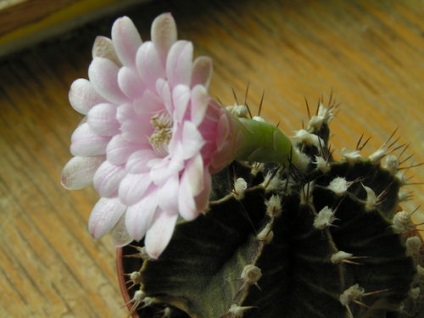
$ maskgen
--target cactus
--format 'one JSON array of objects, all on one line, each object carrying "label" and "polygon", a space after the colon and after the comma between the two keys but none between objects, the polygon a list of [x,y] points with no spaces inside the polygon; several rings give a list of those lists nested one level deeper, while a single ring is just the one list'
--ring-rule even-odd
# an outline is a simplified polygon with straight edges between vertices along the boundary
[{"label": "cactus", "polygon": [[133,240],[140,241],[123,248],[123,255],[134,254],[130,262],[117,263],[124,270],[131,299],[128,304],[132,313],[142,317],[191,317],[195,318],[282,317],[419,317],[422,300],[420,292],[424,281],[422,262],[422,242],[415,224],[411,220],[412,213],[400,210],[400,202],[409,196],[400,190],[407,181],[402,173],[409,158],[399,160],[394,154],[397,150],[402,158],[407,146],[395,146],[392,137],[379,149],[366,158],[360,152],[366,143],[359,141],[354,151],[342,151],[342,160],[336,160],[329,145],[329,123],[333,117],[334,104],[324,107],[322,100],[306,126],[289,139],[278,128],[257,117],[248,118],[248,106],[236,105],[225,109],[209,96],[207,89],[212,75],[212,60],[206,56],[194,59],[192,42],[177,39],[177,28],[171,14],[165,12],[152,22],[151,41],[143,42],[133,22],[127,17],[118,18],[113,25],[111,38],[97,37],[93,47],[93,58],[88,71],[89,80],[77,79],[71,86],[69,97],[72,107],[86,117],[71,136],[71,158],[63,169],[61,181],[65,188],[76,190],[92,184],[100,196],[89,217],[89,232],[97,240],[110,231],[116,246],[124,246]]},{"label": "cactus", "polygon": [[401,190],[405,182],[398,159],[392,154],[398,150],[403,154],[404,147],[395,147],[390,141],[368,157],[363,157],[360,152],[364,145],[359,142],[355,151],[343,152],[342,160],[335,160],[329,147],[329,122],[333,116],[333,105],[326,107],[320,101],[316,115],[311,118],[306,128],[298,131],[293,139],[294,147],[310,158],[310,164],[304,172],[291,165],[263,164],[247,162],[235,162],[214,176],[209,211],[192,222],[182,222],[178,224],[169,245],[159,259],[150,261],[143,250],[143,242],[124,247],[124,254],[134,254],[135,258],[124,259],[123,268],[130,278],[127,283],[132,299],[129,307],[140,317],[195,317],[199,318],[278,317],[292,318],[317,317],[419,317],[424,270],[421,266],[421,240],[408,212],[400,211],[399,204],[406,197]]}]

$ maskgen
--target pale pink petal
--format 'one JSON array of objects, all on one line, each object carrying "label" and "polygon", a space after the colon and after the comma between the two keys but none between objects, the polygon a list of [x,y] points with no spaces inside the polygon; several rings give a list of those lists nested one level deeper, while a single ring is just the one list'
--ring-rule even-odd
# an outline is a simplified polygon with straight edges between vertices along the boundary
[{"label": "pale pink petal", "polygon": [[168,245],[171,239],[178,217],[178,213],[167,213],[162,211],[158,211],[155,216],[150,227],[147,231],[146,235],[145,240],[146,251],[151,258],[155,259],[159,258],[159,257]]},{"label": "pale pink petal", "polygon": [[[229,164],[230,160],[234,160],[234,155],[237,150],[237,131],[233,131],[231,123],[231,115],[226,112],[222,112],[221,116],[218,123],[216,141],[216,151],[213,156],[210,160],[209,170],[212,174],[218,172],[224,167]],[[230,136],[231,132],[236,136]]]},{"label": "pale pink petal", "polygon": [[72,107],[78,112],[85,115],[93,106],[97,104],[105,101],[105,99],[100,96],[89,81],[85,79],[76,79],[72,84],[70,88],[69,95],[69,100]]},{"label": "pale pink petal", "polygon": [[185,220],[190,221],[194,219],[198,216],[198,213],[195,200],[194,198],[197,192],[202,190],[202,185],[201,181],[203,178],[204,169],[203,164],[200,157],[200,161],[197,157],[188,163],[184,172],[181,179],[180,186],[178,194],[178,210],[180,214]]},{"label": "pale pink petal", "polygon": [[192,190],[190,185],[190,181],[185,172],[181,180],[178,195],[178,211],[182,218],[187,221],[192,221],[197,217],[199,213],[197,210],[196,203],[193,196],[191,194]]},{"label": "pale pink petal", "polygon": [[169,84],[166,80],[162,79],[159,79],[156,83],[156,90],[160,97],[163,105],[169,114],[173,114],[174,107],[172,101],[172,95],[171,90]]},{"label": "pale pink petal", "polygon": [[205,87],[204,87],[200,85],[196,85],[192,90],[191,97],[191,120],[197,127],[201,124],[205,117],[208,106],[208,101],[209,103],[210,98],[206,91]]},{"label": "pale pink petal", "polygon": [[205,56],[201,56],[201,57],[196,58],[193,64],[193,68],[191,80],[191,87],[193,87],[199,84],[205,86],[205,88],[208,88],[211,79],[213,66],[211,58]]},{"label": "pale pink petal", "polygon": [[204,176],[207,172],[203,162],[202,156],[199,153],[186,163],[184,173],[182,177],[183,181],[187,181],[189,186],[189,191],[188,195],[195,197],[203,190],[204,180]]},{"label": "pale pink petal", "polygon": [[124,167],[120,166],[114,165],[107,161],[104,161],[97,170],[95,174],[93,179],[93,183],[94,187],[99,194],[103,197],[107,197],[108,198],[117,196],[120,183],[125,176],[125,171]]},{"label": "pale pink petal", "polygon": [[145,90],[146,86],[141,78],[134,69],[126,67],[122,67],[118,73],[118,84],[122,92],[129,98],[133,100],[138,99],[142,97]]},{"label": "pale pink petal", "polygon": [[105,58],[94,58],[89,67],[88,73],[90,81],[98,93],[104,98],[114,103],[119,104],[125,102],[127,99],[120,89],[118,85],[117,79],[118,75],[119,67],[109,60]]},{"label": "pale pink petal", "polygon": [[138,72],[140,76],[147,85],[148,88],[153,91],[155,90],[156,82],[159,78],[165,78],[165,69],[155,48],[152,42],[144,42],[139,49],[137,53],[136,62]]},{"label": "pale pink petal", "polygon": [[183,84],[189,86],[191,81],[192,72],[192,68],[193,46],[191,42],[185,41],[176,41],[172,46],[169,52],[166,63],[166,73],[171,87],[179,84]]},{"label": "pale pink petal", "polygon": [[189,121],[185,121],[183,127],[182,137],[181,144],[183,148],[184,159],[192,158],[194,156],[199,153],[201,149],[204,144],[204,140],[202,136],[195,125],[195,124]]},{"label": "pale pink petal", "polygon": [[175,213],[178,213],[178,198],[179,182],[179,178],[177,173],[167,179],[165,183],[158,189],[158,204],[161,209],[165,211],[175,211]]},{"label": "pale pink petal", "polygon": [[132,67],[135,65],[135,61],[136,53],[142,42],[140,35],[131,19],[127,17],[123,17],[116,20],[112,28],[112,40],[117,54],[124,65]]},{"label": "pale pink petal", "polygon": [[201,212],[205,212],[207,210],[209,203],[210,194],[212,189],[212,184],[211,177],[210,173],[206,172],[203,176],[203,185],[201,186],[202,192],[201,190],[195,198],[197,209],[197,211]]},{"label": "pale pink petal", "polygon": [[120,128],[121,132],[120,140],[128,144],[135,143],[147,146],[149,145],[148,140],[149,136],[153,133],[154,129],[151,124],[151,115],[140,115],[135,112],[135,109],[140,101],[135,101],[135,105],[129,104],[125,104],[118,107],[117,116],[118,120],[121,124]]},{"label": "pale pink petal", "polygon": [[75,130],[71,137],[71,145],[70,150],[73,156],[77,156],[88,157],[93,156],[104,155],[106,151],[106,147],[111,137],[100,136],[93,131],[87,123],[83,123]]},{"label": "pale pink petal", "polygon": [[125,218],[126,214],[125,214],[120,217],[120,218],[116,224],[112,229],[111,231],[113,242],[116,247],[120,247],[125,246],[132,242],[134,240],[133,239],[129,234],[126,228],[125,222]]},{"label": "pale pink petal", "polygon": [[190,89],[188,86],[184,85],[178,85],[173,89],[172,96],[174,103],[175,107],[175,111],[174,114],[176,122],[182,122],[186,115],[186,113],[189,103],[191,95]]},{"label": "pale pink petal", "polygon": [[126,210],[126,206],[121,203],[118,198],[101,198],[96,204],[92,211],[90,215],[88,224],[89,232],[95,239],[99,239],[112,229]]},{"label": "pale pink petal", "polygon": [[116,165],[125,165],[126,162],[131,154],[136,151],[140,149],[140,145],[136,144],[130,143],[123,139],[121,135],[115,135],[112,139],[107,146],[106,152],[107,156],[107,160]]},{"label": "pale pink petal", "polygon": [[158,52],[163,64],[165,64],[167,54],[169,50],[172,45],[177,39],[177,30],[175,22],[171,14],[166,13],[159,16],[153,21],[151,29],[151,38]]},{"label": "pale pink petal", "polygon": [[129,234],[134,240],[138,241],[142,239],[145,234],[147,230],[151,225],[154,216],[157,209],[157,200],[154,194],[151,195],[143,199],[137,203],[129,207],[127,210],[125,222]]},{"label": "pale pink petal", "polygon": [[[181,156],[175,156],[171,158],[169,157],[161,159],[151,168],[150,172],[150,176],[153,182],[157,185],[162,185],[172,176],[179,173],[184,167],[184,162]],[[148,163],[150,164],[153,160]]]},{"label": "pale pink petal", "polygon": [[119,106],[117,109],[117,118],[120,123],[125,123],[125,121],[132,119],[138,115],[135,112],[133,103],[125,103],[120,105]]},{"label": "pale pink petal", "polygon": [[211,163],[208,170],[212,173],[216,173],[235,159],[235,155],[238,150],[238,146],[243,133],[241,129],[235,128],[239,120],[232,115],[226,111],[222,111],[219,120],[215,138],[216,144],[216,151],[210,159]]},{"label": "pale pink petal", "polygon": [[162,100],[155,94],[151,91],[150,90],[146,90],[141,98],[137,100],[134,104],[134,109],[136,114],[142,116],[146,118],[145,122],[150,126],[150,122],[149,121],[153,113],[155,113],[159,112],[163,110],[163,100]]},{"label": "pale pink petal", "polygon": [[151,180],[147,172],[142,174],[127,174],[123,179],[120,184],[119,191],[119,196],[122,202],[128,206],[130,206],[141,200],[146,191],[151,184]]},{"label": "pale pink petal", "polygon": [[209,158],[209,170],[211,174],[218,172],[226,166],[235,159],[238,150],[237,146],[241,143],[242,133],[240,130],[231,129],[234,128],[231,126],[230,119],[226,115],[222,115],[220,119],[218,126],[217,132],[216,145],[217,145],[216,150],[213,154],[213,156]]},{"label": "pale pink petal", "polygon": [[125,121],[121,126],[121,135],[122,139],[128,143],[142,144],[147,146],[149,138],[154,130],[150,122],[150,117],[144,117],[140,119],[136,117],[130,120]]},{"label": "pale pink petal", "polygon": [[144,173],[150,170],[148,166],[148,162],[153,159],[157,157],[156,153],[153,150],[149,149],[141,149],[131,154],[126,163],[126,169],[127,173],[131,173],[136,174]]},{"label": "pale pink petal", "polygon": [[223,112],[220,117],[219,119],[217,133],[217,138],[216,138],[218,146],[218,150],[219,150],[223,149],[226,145],[226,140],[228,140],[231,132],[231,120],[230,116],[232,116],[233,115],[226,113],[228,112]]},{"label": "pale pink petal", "polygon": [[187,163],[184,173],[181,179],[179,191],[179,213],[185,220],[190,221],[198,217],[201,211],[206,211],[208,206],[211,189],[211,175],[206,169],[201,155],[198,155]]},{"label": "pale pink petal", "polygon": [[120,125],[116,118],[117,106],[109,103],[102,103],[95,106],[88,112],[87,117],[87,122],[94,132],[100,135],[105,136],[112,136],[118,134],[120,130]]},{"label": "pale pink petal", "polygon": [[181,158],[182,161],[184,157],[183,153],[183,149],[181,145],[182,133],[182,126],[181,122],[179,125],[178,123],[173,125],[172,132],[172,137],[168,144],[167,151],[169,155],[169,157],[177,157]]},{"label": "pale pink petal", "polygon": [[121,66],[121,62],[118,57],[116,53],[112,42],[109,38],[102,36],[97,36],[94,43],[92,50],[92,57],[94,58],[98,57],[105,58],[113,62],[116,66]]},{"label": "pale pink petal", "polygon": [[64,187],[69,190],[75,190],[80,189],[92,184],[94,175],[96,171],[101,164],[105,160],[105,156],[85,157],[77,157],[79,156],[71,158],[65,166],[62,171],[61,182]]}]

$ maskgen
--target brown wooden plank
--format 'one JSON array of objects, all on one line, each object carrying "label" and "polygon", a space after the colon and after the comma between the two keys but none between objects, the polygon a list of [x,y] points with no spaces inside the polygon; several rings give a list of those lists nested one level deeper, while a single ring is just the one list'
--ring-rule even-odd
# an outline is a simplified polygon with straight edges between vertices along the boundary
[{"label": "brown wooden plank", "polygon": [[42,0],[32,0],[30,1],[26,1],[0,10],[0,36],[25,25],[39,21],[70,4],[77,1],[71,0],[48,1]]},{"label": "brown wooden plank", "polygon": [[68,31],[76,28],[92,20],[115,13],[136,3],[146,2],[149,0],[59,0],[55,1],[45,0],[28,0],[24,1],[14,1],[4,4],[0,3],[0,57],[33,45],[48,38],[61,35]]}]

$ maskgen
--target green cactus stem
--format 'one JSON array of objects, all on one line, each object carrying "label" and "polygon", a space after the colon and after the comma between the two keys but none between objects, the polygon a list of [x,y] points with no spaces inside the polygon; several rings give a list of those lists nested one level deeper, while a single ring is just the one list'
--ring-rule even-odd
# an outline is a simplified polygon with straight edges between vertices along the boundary
[{"label": "green cactus stem", "polygon": [[[130,263],[123,262],[126,273],[136,272],[137,281],[128,282],[132,298],[138,290],[136,312],[139,317],[244,318],[260,317],[269,318],[323,318],[328,317],[393,318],[420,317],[422,298],[420,292],[424,279],[421,255],[421,241],[407,211],[399,212],[400,194],[404,181],[399,172],[396,159],[383,148],[369,157],[362,157],[357,150],[345,153],[341,160],[334,160],[328,147],[329,129],[328,124],[332,117],[332,109],[320,104],[317,115],[311,118],[306,128],[298,132],[293,139],[295,150],[309,158],[309,164],[303,172],[292,165],[281,165],[277,163],[235,162],[213,177],[213,189],[209,211],[192,222],[180,222],[168,247],[158,260],[149,260],[143,253],[143,242],[137,243],[137,250],[130,246],[124,248],[124,252],[141,256]],[[386,156],[386,167],[381,163]]]},{"label": "green cactus stem", "polygon": [[297,151],[294,151],[292,141],[279,130],[276,126],[260,120],[259,118],[255,119],[239,118],[240,123],[237,128],[237,130],[242,131],[243,139],[247,141],[242,143],[237,151],[237,155],[236,159],[251,162],[256,162],[277,163],[281,165],[293,165],[302,170],[302,160]]}]

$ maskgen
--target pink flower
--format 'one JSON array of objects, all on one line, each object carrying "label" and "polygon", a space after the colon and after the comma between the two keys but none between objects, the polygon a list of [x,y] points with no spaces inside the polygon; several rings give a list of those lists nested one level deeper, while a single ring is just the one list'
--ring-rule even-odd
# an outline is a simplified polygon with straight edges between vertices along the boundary
[{"label": "pink flower", "polygon": [[74,157],[65,166],[62,175],[62,184],[69,189],[79,189],[92,183],[101,197],[93,209],[89,221],[89,231],[94,238],[99,238],[111,230],[117,245],[127,245],[130,241],[145,238],[146,251],[152,257],[157,259],[169,243],[179,216],[188,221],[195,219],[207,207],[211,188],[211,173],[218,171],[231,160],[231,155],[226,152],[229,142],[232,120],[226,111],[209,98],[207,90],[212,71],[212,61],[206,57],[199,57],[193,62],[193,45],[188,41],[177,41],[176,26],[171,14],[163,14],[153,21],[151,33],[152,41],[143,42],[132,21],[126,17],[118,19],[113,25],[111,38],[97,37],[93,49],[93,60],[88,70],[89,80],[79,79],[72,84],[69,95],[70,102],[74,109],[86,116],[73,134],[71,140],[71,152]]}]

